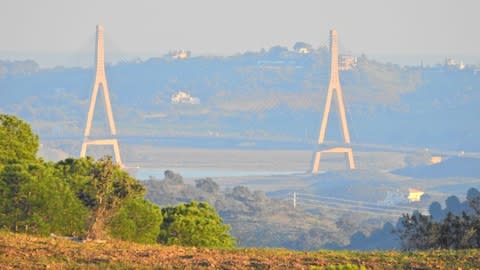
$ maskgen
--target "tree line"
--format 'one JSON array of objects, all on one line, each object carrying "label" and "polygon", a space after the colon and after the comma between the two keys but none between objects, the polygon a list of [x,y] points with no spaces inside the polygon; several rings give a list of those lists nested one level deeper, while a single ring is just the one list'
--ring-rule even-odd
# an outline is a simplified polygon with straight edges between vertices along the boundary
[{"label": "tree line", "polygon": [[39,137],[33,133],[29,124],[12,115],[0,114],[0,229],[16,232],[44,235],[52,234],[75,237],[81,239],[118,239],[142,243],[153,243],[215,247],[235,247],[236,241],[230,234],[230,227],[226,225],[210,205],[193,201],[175,206],[161,208],[145,199],[146,189],[135,179],[113,162],[110,157],[95,160],[89,157],[76,159],[70,158],[57,162],[49,162],[37,157],[39,146]]},{"label": "tree line", "polygon": [[447,208],[443,210],[438,202],[432,203],[429,210],[430,215],[424,215],[418,212],[410,214],[404,214],[397,226],[396,232],[400,239],[403,250],[420,249],[455,249],[480,248],[480,193],[476,188],[472,188],[467,191],[466,201],[462,203],[453,195],[446,200]]}]

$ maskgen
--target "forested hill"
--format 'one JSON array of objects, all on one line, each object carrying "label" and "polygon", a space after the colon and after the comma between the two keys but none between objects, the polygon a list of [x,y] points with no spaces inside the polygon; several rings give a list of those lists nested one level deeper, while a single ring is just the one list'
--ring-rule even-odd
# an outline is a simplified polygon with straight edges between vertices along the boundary
[{"label": "forested hill", "polygon": [[[294,143],[299,147],[306,146],[315,139],[324,103],[328,78],[328,50],[324,48],[315,49],[306,54],[282,47],[274,47],[268,50],[240,54],[227,57],[193,57],[185,59],[175,59],[170,56],[139,61],[119,63],[106,67],[112,98],[112,104],[120,136],[175,136],[213,138],[234,138],[248,141],[265,140]],[[351,70],[341,71],[340,75],[346,101],[348,118],[353,140],[359,143],[410,145],[425,147],[439,147],[457,150],[479,150],[480,125],[473,125],[480,113],[480,75],[473,66],[462,69],[441,65],[430,67],[402,67],[393,64],[376,62],[363,55],[358,57],[356,65]],[[64,68],[42,69],[33,61],[19,62],[0,61],[0,111],[17,115],[29,121],[43,139],[81,137],[87,110],[94,74],[91,68]],[[338,125],[329,125],[327,139],[337,139]],[[173,98],[181,92],[188,94],[188,98],[175,102]],[[338,121],[334,113],[330,121]]]}]

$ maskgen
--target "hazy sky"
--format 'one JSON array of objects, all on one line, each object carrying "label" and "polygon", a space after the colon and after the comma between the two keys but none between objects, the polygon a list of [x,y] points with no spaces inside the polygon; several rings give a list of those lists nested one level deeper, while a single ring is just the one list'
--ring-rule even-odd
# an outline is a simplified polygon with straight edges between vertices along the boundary
[{"label": "hazy sky", "polygon": [[56,0],[0,0],[0,58],[37,58],[43,65],[66,64],[68,56],[92,50],[96,24],[103,24],[109,41],[113,50],[129,56],[137,55],[142,57],[159,56],[176,49],[189,49],[194,54],[227,55],[250,50],[256,51],[276,45],[291,47],[297,41],[304,41],[317,47],[327,43],[329,28],[337,29],[342,47],[355,54],[365,53],[370,56],[381,56],[406,55],[428,58],[428,55],[462,57],[472,57],[465,62],[474,62],[480,58],[480,0],[400,0],[396,1],[382,0],[334,0],[328,1],[316,0],[248,0],[232,1],[228,0],[156,1],[141,0],[129,1],[116,0],[78,1]]}]

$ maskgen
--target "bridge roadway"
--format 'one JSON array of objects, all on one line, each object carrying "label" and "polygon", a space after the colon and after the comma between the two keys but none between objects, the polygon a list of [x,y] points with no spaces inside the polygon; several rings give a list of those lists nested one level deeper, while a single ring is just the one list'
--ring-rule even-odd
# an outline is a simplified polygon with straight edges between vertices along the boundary
[{"label": "bridge roadway", "polygon": [[[334,146],[338,144],[328,142],[321,146],[316,147],[314,143],[308,143],[304,141],[266,139],[258,139],[243,137],[231,137],[187,136],[162,136],[118,135],[114,137],[119,140],[120,146],[122,143],[129,144],[149,144],[164,145],[170,147],[180,147],[211,148],[215,149],[224,148],[248,148],[259,149],[310,150]],[[448,157],[453,156],[459,156],[475,158],[480,158],[480,152],[465,152],[453,150],[448,150],[433,148],[428,149],[416,146],[388,145],[376,144],[368,144],[352,143],[351,146],[355,151],[374,152],[390,152],[410,154],[414,153],[418,153],[422,151],[428,151],[432,155],[436,155]],[[42,141],[66,141],[64,142],[73,141],[81,142],[84,138],[81,136],[42,136]],[[245,147],[247,141],[249,144]]]}]

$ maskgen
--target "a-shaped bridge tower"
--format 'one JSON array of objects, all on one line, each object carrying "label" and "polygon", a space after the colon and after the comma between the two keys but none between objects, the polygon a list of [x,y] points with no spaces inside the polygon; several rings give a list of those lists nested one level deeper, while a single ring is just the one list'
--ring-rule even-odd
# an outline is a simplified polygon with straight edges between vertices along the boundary
[{"label": "a-shaped bridge tower", "polygon": [[[324,112],[321,124],[317,147],[316,148],[314,153],[312,171],[313,174],[317,174],[320,167],[320,161],[323,154],[340,153],[344,153],[347,160],[347,167],[350,169],[355,169],[355,164],[352,149],[349,145],[350,143],[350,136],[346,116],[345,107],[342,89],[340,83],[338,67],[338,59],[337,34],[336,30],[330,30],[330,78]],[[336,96],[343,135],[344,142],[342,145],[330,146],[325,144],[325,135],[333,97],[334,93]]]},{"label": "a-shaped bridge tower", "polygon": [[105,70],[104,38],[104,31],[102,25],[97,25],[96,30],[96,71],[90,103],[84,135],[84,140],[81,148],[80,157],[86,157],[87,147],[91,145],[111,145],[113,148],[115,160],[117,164],[122,165],[118,140],[114,138],[95,140],[89,140],[90,135],[97,97],[100,89],[102,89],[105,103],[105,108],[108,120],[111,136],[116,135],[116,129],[112,111],[108,86]]}]

